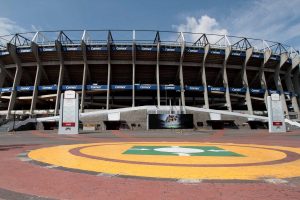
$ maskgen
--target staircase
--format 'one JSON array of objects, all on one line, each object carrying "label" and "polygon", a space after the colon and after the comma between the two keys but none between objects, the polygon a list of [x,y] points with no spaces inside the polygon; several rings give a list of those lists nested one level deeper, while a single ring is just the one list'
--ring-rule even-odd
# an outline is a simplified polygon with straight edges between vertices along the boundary
[{"label": "staircase", "polygon": [[289,119],[285,119],[287,130],[291,130],[289,131],[294,130],[300,129],[300,123],[296,121],[293,121]]},{"label": "staircase", "polygon": [[0,127],[0,132],[9,132],[15,130],[32,130],[32,128],[36,122],[36,119],[32,118],[27,118],[27,119],[22,121],[18,120],[12,120],[12,119],[4,121]]},{"label": "staircase", "polygon": [[8,132],[13,130],[14,126],[14,124],[18,123],[20,121],[16,120],[14,121],[10,119],[11,120],[6,120],[5,123],[4,121],[0,127],[0,132]]}]

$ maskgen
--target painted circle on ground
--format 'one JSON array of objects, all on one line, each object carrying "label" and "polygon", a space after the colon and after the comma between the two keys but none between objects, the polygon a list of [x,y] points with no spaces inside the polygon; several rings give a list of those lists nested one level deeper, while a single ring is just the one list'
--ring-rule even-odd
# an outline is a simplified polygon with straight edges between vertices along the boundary
[{"label": "painted circle on ground", "polygon": [[[229,164],[246,164],[255,163],[268,162],[276,160],[281,160],[286,158],[286,154],[282,152],[272,149],[267,149],[259,148],[251,146],[243,145],[243,147],[239,146],[236,144],[226,144],[204,143],[180,143],[181,145],[188,146],[194,145],[199,146],[212,146],[216,145],[221,148],[234,152],[238,152],[245,157],[226,157],[226,159],[221,156],[206,156],[201,158],[193,156],[163,156],[151,155],[143,156],[135,154],[122,154],[128,149],[136,145],[129,143],[117,143],[115,144],[98,144],[84,147],[80,149],[80,153],[87,157],[94,158],[112,159],[122,161],[132,161],[153,163],[176,164],[214,164],[218,164],[222,165]],[[165,143],[155,143],[156,147],[166,146]],[[175,145],[171,143],[166,143],[173,146]]]},{"label": "painted circle on ground", "polygon": [[256,180],[267,177],[278,178],[288,178],[300,176],[300,148],[273,146],[242,144],[220,143],[180,142],[129,142],[127,143],[98,143],[86,144],[66,145],[44,148],[31,151],[28,155],[31,159],[41,162],[68,168],[103,173],[133,176],[159,178],[188,179],[227,179]]}]

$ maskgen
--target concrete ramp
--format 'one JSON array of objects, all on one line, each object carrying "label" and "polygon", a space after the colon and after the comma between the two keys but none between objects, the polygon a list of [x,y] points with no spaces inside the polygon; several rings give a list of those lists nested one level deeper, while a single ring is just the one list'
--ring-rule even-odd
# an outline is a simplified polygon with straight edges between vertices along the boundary
[{"label": "concrete ramp", "polygon": [[[188,106],[185,106],[184,110],[182,107],[178,106],[159,106],[161,107],[153,106],[141,106],[137,107],[133,107],[116,109],[104,110],[99,110],[90,112],[82,113],[80,114],[79,119],[82,121],[89,121],[89,119],[96,118],[101,118],[106,117],[107,119],[108,114],[117,113],[123,113],[123,114],[128,112],[145,110],[148,113],[168,113],[171,111],[170,110],[176,113],[189,112],[189,111],[203,113],[214,114],[218,114],[222,116],[223,117],[227,117],[244,118],[244,120],[255,120],[268,121],[268,117],[264,116],[245,114],[236,112],[232,112],[221,110],[208,109]],[[37,118],[36,122],[48,122],[59,121],[59,116],[55,116],[53,117],[49,117]],[[294,127],[300,128],[300,123],[285,118],[285,122],[290,125]]]}]

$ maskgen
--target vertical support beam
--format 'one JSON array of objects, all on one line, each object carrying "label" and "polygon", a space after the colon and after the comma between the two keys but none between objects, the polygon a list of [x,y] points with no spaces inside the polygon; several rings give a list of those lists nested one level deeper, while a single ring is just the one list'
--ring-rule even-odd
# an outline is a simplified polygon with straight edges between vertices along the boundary
[{"label": "vertical support beam", "polygon": [[227,62],[231,52],[231,46],[227,46],[225,50],[225,56],[223,66],[222,72],[223,78],[223,84],[226,90],[225,94],[226,102],[227,107],[230,112],[232,111],[231,101],[230,98],[230,94],[228,81],[227,72]]},{"label": "vertical support beam", "polygon": [[275,71],[274,80],[276,88],[280,92],[282,107],[286,115],[286,118],[289,118],[287,105],[286,103],[284,91],[283,89],[281,80],[280,75],[280,71],[281,67],[285,64],[288,59],[288,54],[286,53],[282,53],[280,56],[280,61],[276,67]]},{"label": "vertical support beam", "polygon": [[246,99],[247,108],[250,115],[253,115],[253,111],[250,92],[248,81],[247,72],[247,64],[252,55],[254,49],[255,48],[251,47],[246,50],[246,56],[243,64],[242,73],[242,77],[243,87],[246,88],[245,101]]},{"label": "vertical support beam", "polygon": [[111,34],[109,30],[108,37],[107,45],[108,53],[108,68],[107,83],[107,92],[106,107],[107,111],[109,109],[110,97],[110,89],[111,73],[111,41],[112,43],[111,38]]},{"label": "vertical support beam", "polygon": [[[292,97],[292,104],[295,111],[296,112],[298,113],[298,120],[300,117],[300,112],[299,103],[300,105],[299,96],[300,92],[299,77],[299,69],[300,59],[299,54],[292,59],[292,64],[291,68],[287,74],[288,77],[287,78],[288,83],[286,83],[288,88],[288,90],[293,91],[291,92],[299,94],[297,98],[294,94]],[[293,79],[291,74],[294,69],[293,77]]]},{"label": "vertical support beam", "polygon": [[1,73],[5,74],[5,78],[6,77],[12,81],[13,83],[14,77],[14,76],[6,70],[6,69],[2,61],[0,59],[0,67]]},{"label": "vertical support beam", "polygon": [[86,83],[88,68],[87,60],[86,49],[86,43],[82,40],[81,44],[83,56],[84,65],[82,81],[82,87],[81,98],[80,109],[80,113],[83,113],[84,111],[85,102],[86,90]]},{"label": "vertical support beam", "polygon": [[2,88],[3,87],[6,76],[5,72],[3,72],[3,71],[0,67],[0,88]]},{"label": "vertical support beam", "polygon": [[[2,65],[2,63],[0,63],[0,88],[2,88],[4,84],[7,74],[6,71]],[[0,98],[2,96],[1,92],[0,94]]]},{"label": "vertical support beam", "polygon": [[9,43],[7,45],[7,49],[12,57],[16,65],[16,70],[13,83],[12,89],[9,102],[6,118],[9,119],[11,114],[11,112],[14,108],[17,94],[16,88],[20,83],[21,78],[22,74],[22,68],[21,63],[17,55],[16,46]]},{"label": "vertical support beam", "polygon": [[264,72],[264,68],[266,64],[270,58],[272,53],[270,49],[266,49],[264,53],[264,59],[261,66],[259,70],[259,79],[261,84],[261,88],[264,89],[265,89],[264,98],[264,100],[266,108],[267,110],[267,105],[268,89],[267,84]]},{"label": "vertical support beam", "polygon": [[299,117],[300,112],[299,107],[299,103],[298,105],[297,99],[295,95],[295,90],[293,86],[292,78],[290,77],[292,77],[291,73],[292,69],[290,68],[287,72],[285,76],[285,82],[287,86],[288,91],[293,93],[292,94],[294,95],[290,96],[293,108],[294,108],[294,110],[298,115]]},{"label": "vertical support beam", "polygon": [[60,42],[59,41],[55,41],[56,51],[57,51],[60,63],[59,78],[58,77],[57,90],[55,106],[54,115],[58,115],[59,113],[60,102],[61,92],[61,87],[63,82],[64,72],[64,60],[62,54],[62,46]]},{"label": "vertical support beam", "polygon": [[136,61],[136,50],[135,35],[135,31],[133,31],[133,37],[132,52],[132,107],[135,107],[135,73],[136,63],[135,65]]},{"label": "vertical support beam", "polygon": [[297,99],[299,105],[300,103],[300,85],[299,80],[300,70],[300,66],[298,65],[294,71],[292,81],[293,81],[293,85],[296,93],[297,93]]},{"label": "vertical support beam", "polygon": [[158,42],[157,45],[157,55],[156,70],[156,77],[157,93],[157,106],[160,107],[160,79],[159,72],[159,68],[160,62],[159,64],[160,56],[160,42]]},{"label": "vertical support beam", "polygon": [[206,45],[204,48],[204,55],[202,63],[201,73],[202,77],[202,84],[204,88],[204,96],[205,108],[208,109],[209,109],[209,104],[208,91],[206,77],[206,72],[205,68],[206,60],[207,57],[209,52],[210,46],[211,45],[207,44]]},{"label": "vertical support beam", "polygon": [[185,44],[184,39],[182,33],[181,34],[182,39],[181,46],[181,53],[180,58],[179,75],[180,83],[181,91],[180,89],[181,97],[181,101],[184,113],[185,113],[185,90],[183,76],[183,62],[184,58]]},{"label": "vertical support beam", "polygon": [[33,92],[32,97],[31,105],[30,109],[30,113],[31,115],[34,114],[34,111],[36,107],[36,104],[38,96],[38,85],[40,84],[40,80],[42,68],[39,56],[38,45],[36,43],[32,42],[31,44],[31,48],[34,55],[36,59],[37,64],[36,73],[35,79]]},{"label": "vertical support beam", "polygon": [[6,69],[5,69],[3,64],[0,62],[0,88],[2,88],[4,84],[4,82],[7,76],[8,79],[9,78],[10,78],[7,73]]}]

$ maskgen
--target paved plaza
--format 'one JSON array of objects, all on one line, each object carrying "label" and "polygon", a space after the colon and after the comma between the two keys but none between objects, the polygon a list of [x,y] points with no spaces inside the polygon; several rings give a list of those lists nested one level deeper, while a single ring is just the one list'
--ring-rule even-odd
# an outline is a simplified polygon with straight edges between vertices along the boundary
[{"label": "paved plaza", "polygon": [[163,131],[110,131],[72,135],[59,135],[54,131],[30,131],[11,133],[0,133],[0,199],[140,199],[282,199],[300,199],[300,131],[295,131],[282,134],[271,134],[264,130],[227,130],[177,131],[165,130]]}]

